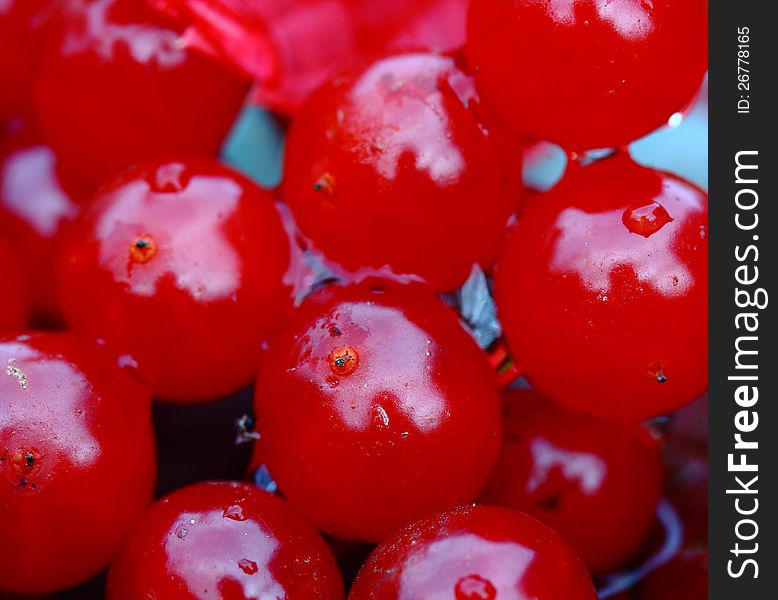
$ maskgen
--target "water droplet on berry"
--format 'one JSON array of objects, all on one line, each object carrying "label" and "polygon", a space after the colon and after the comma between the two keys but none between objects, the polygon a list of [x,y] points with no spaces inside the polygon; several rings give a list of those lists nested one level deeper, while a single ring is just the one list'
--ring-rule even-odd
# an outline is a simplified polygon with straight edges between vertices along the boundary
[{"label": "water droplet on berry", "polygon": [[245,521],[247,517],[245,515],[241,506],[237,505],[233,505],[224,509],[223,513],[223,517],[231,520],[240,522]]},{"label": "water droplet on berry", "polygon": [[188,530],[185,528],[181,528],[176,532],[176,536],[180,539],[184,539],[188,534]]},{"label": "water droplet on berry", "polygon": [[186,166],[183,163],[173,163],[162,164],[148,180],[152,192],[161,193],[172,193],[179,192],[186,188],[190,178],[187,174]]},{"label": "water droplet on berry", "polygon": [[656,382],[661,384],[666,383],[668,379],[664,369],[664,365],[658,361],[649,365],[648,370],[649,375],[656,380]]},{"label": "water droplet on berry", "polygon": [[629,231],[647,238],[659,231],[668,223],[673,220],[665,208],[660,204],[654,201],[646,202],[637,202],[628,207],[623,214],[622,221]]},{"label": "water droplet on berry", "polygon": [[324,173],[316,182],[313,187],[314,191],[322,194],[326,196],[332,196],[335,192],[335,179],[333,175],[329,173]]},{"label": "water droplet on berry", "polygon": [[471,575],[462,578],[456,583],[455,594],[456,600],[495,600],[497,596],[497,591],[494,585],[488,580],[478,575]]},{"label": "water droplet on berry", "polygon": [[258,572],[258,567],[257,563],[248,559],[244,558],[237,562],[239,567],[245,574],[252,575]]}]

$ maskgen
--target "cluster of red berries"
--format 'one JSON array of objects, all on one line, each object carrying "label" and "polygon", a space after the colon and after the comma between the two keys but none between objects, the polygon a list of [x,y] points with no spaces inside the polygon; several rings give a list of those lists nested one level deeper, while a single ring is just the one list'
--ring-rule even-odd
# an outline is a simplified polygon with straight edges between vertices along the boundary
[{"label": "cluster of red berries", "polygon": [[[623,596],[643,600],[702,600],[705,594],[704,472],[690,479],[688,466],[704,464],[704,415],[687,407],[662,428],[653,420],[690,404],[707,389],[707,194],[689,181],[636,164],[625,147],[689,105],[707,70],[707,0],[276,0],[0,0],[0,564],[0,594],[49,594],[79,585],[109,567],[106,596],[113,600],[253,599],[344,600],[343,549],[377,543],[348,590],[348,600],[595,600],[595,583],[638,560],[657,543],[656,512],[665,493],[688,530],[681,552]],[[220,400],[253,385],[256,427],[252,466],[272,475],[276,495],[250,482],[202,482],[152,502],[157,463],[151,400],[186,405]],[[218,151],[246,100],[271,108],[288,125],[282,184],[270,192],[218,160]],[[475,273],[485,273],[504,337],[483,349],[449,299]],[[522,153],[541,139],[561,145],[571,156],[564,178],[548,192],[528,194],[522,180]],[[594,161],[587,150],[611,149]]]}]

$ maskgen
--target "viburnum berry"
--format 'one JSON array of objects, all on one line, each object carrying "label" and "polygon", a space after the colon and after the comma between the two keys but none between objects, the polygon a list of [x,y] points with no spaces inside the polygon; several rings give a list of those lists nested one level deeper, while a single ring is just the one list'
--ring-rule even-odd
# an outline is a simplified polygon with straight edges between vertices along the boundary
[{"label": "viburnum berry", "polygon": [[93,202],[68,231],[62,252],[61,281],[63,310],[70,327],[92,337],[104,339],[119,352],[131,355],[152,385],[155,395],[170,401],[193,402],[219,398],[250,384],[256,372],[262,343],[291,304],[290,290],[283,280],[289,263],[289,242],[271,195],[234,171],[208,159],[187,159],[179,161],[158,161],[135,167],[102,188]]},{"label": "viburnum berry", "polygon": [[504,392],[504,429],[501,456],[479,500],[487,504],[504,506],[526,512],[551,527],[568,541],[593,574],[606,574],[625,564],[644,543],[651,529],[662,490],[663,469],[660,445],[643,426],[604,420],[571,411],[543,399],[533,389]]},{"label": "viburnum berry", "polygon": [[87,194],[61,169],[57,155],[49,145],[34,137],[24,135],[8,140],[0,150],[0,231],[12,241],[19,258],[33,311],[37,321],[47,324],[57,324],[60,320],[59,302],[55,291],[57,282],[57,260],[63,231],[79,212],[79,204]]},{"label": "viburnum berry", "polygon": [[[388,56],[356,67],[319,88],[295,115],[288,137],[282,191],[300,227],[325,254],[348,269],[391,267],[395,272],[419,275],[440,291],[448,291],[465,282],[474,264],[490,267],[496,259],[509,217],[518,203],[508,165],[510,158],[497,140],[486,129],[476,114],[478,100],[471,78],[458,69],[453,59],[433,54],[417,53]],[[511,165],[517,174],[520,170],[520,159]]]},{"label": "viburnum berry", "polygon": [[0,265],[2,265],[2,273],[3,291],[0,295],[0,334],[25,328],[29,314],[27,298],[27,291],[26,281],[21,270],[19,255],[10,241],[0,235]]},{"label": "viburnum berry", "polygon": [[68,168],[90,183],[96,183],[135,163],[163,155],[185,153],[215,155],[242,105],[248,87],[246,82],[220,66],[185,49],[179,39],[180,32],[167,20],[161,18],[141,0],[63,0],[58,30],[44,54],[35,89],[36,115],[45,138],[57,151]]},{"label": "viburnum berry", "polygon": [[28,116],[33,85],[41,53],[44,47],[52,18],[56,13],[56,8],[60,0],[1,0],[0,5],[0,74],[2,74],[2,84],[0,88],[0,122],[5,119]]},{"label": "viburnum berry", "polygon": [[707,0],[555,0],[480,0],[471,2],[468,20],[467,56],[476,74],[478,91],[504,124],[519,134],[541,140],[550,140],[570,151],[623,146],[665,123],[672,114],[685,108],[699,88],[707,68]]},{"label": "viburnum berry", "polygon": [[150,499],[155,479],[155,457],[151,421],[151,393],[105,349],[68,334],[36,334],[0,339],[0,532],[0,590],[17,593],[43,593],[66,589],[92,577],[106,566]]},{"label": "viburnum berry", "polygon": [[252,96],[258,104],[287,115],[292,115],[312,92],[345,65],[389,51],[433,49],[440,52],[457,51],[464,45],[467,0],[394,0],[390,2],[379,0],[264,0],[260,3],[241,0],[146,0],[148,4],[186,27],[185,38],[200,50],[250,76],[256,83]]},{"label": "viburnum berry", "polygon": [[344,597],[343,584],[331,551],[317,531],[298,516],[279,498],[252,485],[231,482],[197,484],[178,490],[154,504],[146,513],[113,563],[109,574],[107,596],[108,600],[169,600],[275,598],[287,598],[301,600],[338,600]]},{"label": "viburnum berry", "polygon": [[450,510],[414,523],[385,540],[373,553],[362,568],[349,594],[349,600],[398,600],[409,598],[468,600],[498,600],[505,598],[520,600],[595,600],[597,596],[586,568],[566,542],[549,528],[525,514],[508,509],[482,506],[471,506]]},{"label": "viburnum berry", "polygon": [[639,420],[669,412],[699,397],[707,387],[707,195],[701,189],[673,175],[638,166],[626,155],[619,154],[587,166],[573,166],[556,187],[526,207],[507,244],[496,271],[496,297],[498,312],[510,349],[532,384],[545,396],[571,408],[608,418]]},{"label": "viburnum berry", "polygon": [[431,512],[473,500],[485,483],[498,455],[501,418],[496,379],[484,354],[458,322],[456,314],[422,285],[405,286],[385,280],[368,279],[356,285],[327,287],[308,297],[270,347],[259,373],[254,400],[260,437],[255,449],[289,502],[320,529],[344,539],[377,542],[404,524]]}]

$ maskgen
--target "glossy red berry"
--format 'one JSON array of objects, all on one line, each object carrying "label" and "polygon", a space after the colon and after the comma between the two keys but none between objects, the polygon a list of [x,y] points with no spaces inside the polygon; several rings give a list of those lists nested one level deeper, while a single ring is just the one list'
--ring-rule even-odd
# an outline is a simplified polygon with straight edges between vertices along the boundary
[{"label": "glossy red berry", "polygon": [[379,0],[263,0],[259,2],[247,2],[243,0],[149,0],[158,10],[188,26],[186,36],[189,42],[217,59],[241,70],[253,78],[257,84],[252,92],[256,102],[277,112],[293,114],[312,92],[345,65],[389,51],[434,49],[441,52],[456,51],[464,45],[467,0],[394,0],[390,2]]},{"label": "glossy red berry", "polygon": [[325,532],[347,539],[376,542],[401,526],[428,513],[473,500],[487,478],[498,454],[501,417],[494,375],[485,356],[458,322],[455,314],[423,286],[405,286],[374,279],[358,285],[326,288],[309,297],[272,345],[260,371],[256,392],[256,411],[261,438],[256,447],[283,494],[307,518]]},{"label": "glossy red berry", "polygon": [[158,17],[142,0],[64,0],[60,29],[45,53],[35,89],[36,114],[45,137],[60,154],[66,166],[90,182],[96,182],[140,161],[161,155],[192,153],[213,155],[217,152],[243,101],[248,85],[230,72],[204,58],[185,50],[179,39],[179,32],[167,21]]},{"label": "glossy red berry", "polygon": [[699,397],[707,387],[707,195],[697,187],[674,176],[638,166],[627,155],[617,155],[584,167],[573,167],[553,190],[526,208],[507,245],[496,272],[496,296],[498,311],[511,351],[533,385],[546,397],[575,409],[617,419],[639,420],[669,412]]},{"label": "glossy red berry", "polygon": [[342,600],[344,595],[342,581],[330,549],[318,533],[298,516],[279,498],[248,484],[221,482],[196,484],[179,490],[157,502],[147,512],[113,564],[109,575],[107,598],[111,600],[166,600],[286,598],[298,600]]},{"label": "glossy red berry", "polygon": [[591,572],[603,575],[623,565],[642,545],[650,531],[662,490],[663,472],[660,446],[642,426],[612,422],[573,412],[540,398],[532,389],[504,393],[504,429],[501,456],[489,482],[479,498],[483,503],[509,507],[525,512],[545,523],[565,538],[578,553]]},{"label": "glossy red berry", "polygon": [[509,509],[478,506],[454,509],[412,524],[383,542],[372,554],[361,570],[349,594],[349,600],[397,600],[411,598],[466,600],[595,600],[596,596],[591,580],[583,564],[564,540],[550,529],[527,515]]},{"label": "glossy red berry", "polygon": [[471,79],[458,69],[452,59],[434,54],[401,54],[361,65],[320,88],[297,113],[289,133],[286,152],[283,193],[303,232],[328,256],[348,269],[391,267],[395,272],[419,275],[440,291],[452,290],[465,281],[474,264],[493,265],[505,233],[507,221],[518,199],[510,194],[510,180],[495,141],[479,121],[474,112],[478,99]]},{"label": "glossy red berry", "polygon": [[81,341],[70,334],[40,334],[0,339],[0,532],[0,590],[21,593],[40,593],[65,589],[88,579],[105,567],[151,497],[155,476],[155,457],[151,423],[150,392],[101,347]]},{"label": "glossy red berry", "polygon": [[651,2],[636,0],[512,0],[478,0],[469,4],[467,58],[477,74],[478,89],[484,100],[497,114],[501,120],[518,134],[558,143],[570,151],[623,146],[665,123],[673,113],[684,109],[699,88],[707,68],[707,0],[655,0]]},{"label": "glossy red berry", "polygon": [[0,5],[0,73],[2,77],[0,88],[0,120],[27,115],[31,98],[32,88],[41,52],[45,42],[49,24],[59,0],[1,0]]},{"label": "glossy red berry", "polygon": [[130,354],[152,385],[155,394],[163,399],[186,402],[216,399],[248,385],[255,375],[262,343],[290,303],[289,291],[283,280],[289,261],[289,243],[271,195],[234,171],[207,159],[147,163],[127,172],[103,189],[70,230],[64,245],[61,283],[63,309],[70,326],[90,336],[104,339],[119,352]]},{"label": "glossy red berry", "polygon": [[0,152],[0,232],[12,240],[20,260],[29,297],[37,320],[49,324],[57,324],[60,320],[59,303],[56,292],[58,255],[63,231],[79,212],[79,205],[86,193],[73,183],[60,167],[58,159],[52,148],[43,142],[25,136],[6,143]]},{"label": "glossy red berry", "polygon": [[0,296],[0,334],[24,329],[29,314],[25,281],[20,265],[19,255],[10,241],[0,235],[0,263],[2,270],[1,280],[3,285],[3,290]]}]

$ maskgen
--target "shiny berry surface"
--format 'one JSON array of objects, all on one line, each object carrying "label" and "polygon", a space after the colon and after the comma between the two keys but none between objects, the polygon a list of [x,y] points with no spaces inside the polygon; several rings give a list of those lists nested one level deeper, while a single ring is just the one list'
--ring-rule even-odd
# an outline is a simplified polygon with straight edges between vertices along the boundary
[{"label": "shiny berry surface", "polygon": [[183,49],[178,38],[180,32],[158,17],[140,0],[64,0],[58,33],[45,52],[35,90],[36,113],[45,137],[58,151],[68,167],[88,182],[96,182],[142,160],[173,153],[216,154],[242,103],[248,86],[239,78],[204,58]]},{"label": "shiny berry surface", "polygon": [[25,281],[20,265],[19,255],[11,241],[0,235],[0,263],[2,267],[2,294],[0,294],[0,334],[12,331],[22,330],[26,325],[29,314],[28,299]]},{"label": "shiny berry surface", "polygon": [[510,196],[509,183],[496,143],[475,116],[476,96],[472,80],[457,68],[452,59],[432,54],[400,54],[361,65],[320,88],[296,114],[289,134],[285,159],[283,193],[304,233],[331,258],[349,269],[390,266],[395,272],[419,275],[440,291],[452,290],[464,282],[476,262],[488,267],[495,261],[516,198]]},{"label": "shiny berry surface", "polygon": [[473,500],[484,483],[498,455],[501,416],[494,375],[484,354],[459,324],[455,314],[422,286],[403,287],[388,281],[369,280],[355,286],[326,288],[309,297],[273,344],[258,376],[255,405],[261,438],[255,447],[285,497],[307,518],[325,532],[347,539],[377,542],[406,523],[434,511]]},{"label": "shiny berry surface", "polygon": [[200,600],[286,598],[297,600],[342,600],[344,595],[342,581],[330,549],[318,533],[298,516],[279,498],[248,484],[221,482],[196,484],[179,490],[157,502],[146,513],[113,564],[109,576],[107,598],[111,600]]},{"label": "shiny berry surface", "polygon": [[467,58],[476,73],[479,92],[504,123],[518,134],[557,143],[570,152],[605,147],[620,147],[663,125],[674,112],[685,109],[700,86],[707,68],[707,1],[639,0],[478,0],[471,3],[468,18]]},{"label": "shiny berry surface", "polygon": [[61,280],[63,309],[70,326],[92,337],[104,339],[120,353],[131,355],[152,385],[155,395],[167,400],[187,402],[219,398],[248,385],[255,375],[262,343],[291,301],[283,280],[289,261],[289,244],[271,196],[239,174],[208,159],[189,159],[179,162],[155,162],[134,168],[104,188],[69,231],[63,249]]},{"label": "shiny berry surface", "polygon": [[551,399],[574,409],[616,419],[640,420],[674,410],[700,396],[707,387],[707,195],[697,187],[674,176],[638,166],[627,155],[617,155],[584,167],[573,166],[556,187],[526,208],[507,245],[496,272],[496,306],[512,353],[538,391]]},{"label": "shiny berry surface", "polygon": [[79,212],[79,203],[86,195],[61,169],[56,154],[50,146],[37,139],[24,136],[6,142],[0,150],[0,232],[12,240],[20,259],[29,296],[36,319],[49,323],[57,323],[60,319],[59,303],[56,292],[58,255],[63,231]]},{"label": "shiny berry surface", "polygon": [[504,429],[501,456],[489,482],[479,498],[482,502],[516,509],[531,515],[551,527],[566,539],[579,554],[591,572],[601,574],[609,573],[627,562],[647,538],[662,491],[663,471],[660,447],[644,427],[603,420],[567,410],[540,397],[532,390],[504,392]]},{"label": "shiny berry surface", "polygon": [[257,84],[252,92],[253,100],[262,106],[287,115],[292,115],[312,92],[346,65],[390,51],[434,49],[441,52],[456,51],[464,45],[466,15],[468,0],[342,0],[264,0],[258,3],[241,0],[146,0],[155,8],[187,27],[187,38],[200,50],[250,76]]},{"label": "shiny berry surface", "polygon": [[124,369],[105,349],[67,334],[40,334],[0,339],[0,532],[0,591],[39,593],[63,589],[84,581],[105,567],[151,497],[155,473],[149,390]]},{"label": "shiny berry surface", "polygon": [[55,8],[59,0],[0,0],[0,73],[2,77],[0,88],[0,120],[29,114],[29,106],[35,74],[42,48],[45,43],[48,26],[55,12]]},{"label": "shiny berry surface", "polygon": [[403,600],[407,599],[500,600],[595,600],[597,596],[584,565],[565,541],[550,529],[528,516],[509,509],[478,506],[453,509],[410,525],[381,544],[370,557],[361,570],[349,594],[349,600]]}]

